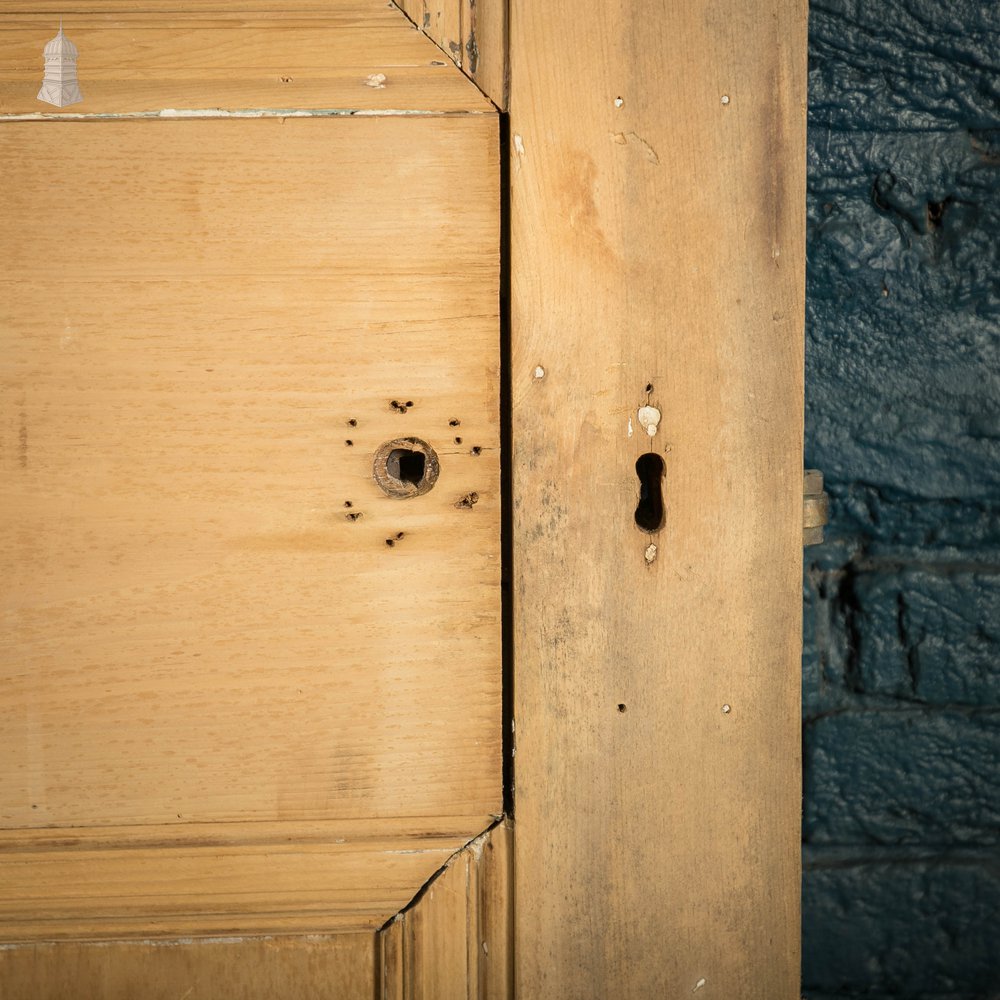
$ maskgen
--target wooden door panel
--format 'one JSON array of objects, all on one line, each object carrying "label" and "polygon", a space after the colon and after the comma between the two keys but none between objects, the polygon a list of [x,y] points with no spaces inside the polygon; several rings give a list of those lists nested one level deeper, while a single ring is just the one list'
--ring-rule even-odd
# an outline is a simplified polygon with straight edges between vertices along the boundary
[{"label": "wooden door panel", "polygon": [[375,971],[375,937],[372,933],[324,936],[196,941],[70,942],[25,945],[0,951],[0,982],[5,1000],[66,1000],[83,996],[103,1000],[239,1000],[372,1000]]},{"label": "wooden door panel", "polygon": [[[0,238],[8,265],[0,285],[4,596],[1,821],[11,866],[0,882],[0,920],[16,935],[131,932],[377,926],[406,902],[447,856],[486,826],[501,807],[500,769],[497,126],[494,115],[440,117],[13,123],[0,128],[0,154],[7,183]],[[429,493],[400,499],[384,494],[373,477],[373,457],[382,443],[415,437],[435,449],[441,473]]]}]

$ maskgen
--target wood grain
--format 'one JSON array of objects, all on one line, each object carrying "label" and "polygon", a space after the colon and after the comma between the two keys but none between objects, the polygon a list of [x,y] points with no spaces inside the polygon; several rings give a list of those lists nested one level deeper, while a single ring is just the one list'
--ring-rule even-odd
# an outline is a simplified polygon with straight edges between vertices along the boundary
[{"label": "wood grain", "polygon": [[[516,896],[517,995],[524,1000],[705,995],[767,1000],[799,996],[799,742],[806,3],[798,0],[597,6],[587,9],[514,0],[511,12],[512,254]],[[634,463],[651,451],[664,461],[665,522],[650,535],[634,522],[641,491]],[[657,432],[650,438],[637,420],[645,404],[661,411]]]},{"label": "wood grain", "polygon": [[399,0],[399,6],[410,18],[480,89],[500,110],[506,110],[509,90],[507,48],[508,0]]},{"label": "wood grain", "polygon": [[[170,933],[169,914],[205,932],[288,929],[298,903],[315,928],[377,926],[397,910],[453,850],[483,829],[501,809],[500,698],[497,121],[494,115],[455,117],[16,124],[0,125],[0,159],[5,179],[0,227],[5,269],[0,281],[0,487],[3,600],[0,827],[34,832],[22,854],[0,852],[1,907],[10,934],[75,933]],[[384,440],[417,435],[437,449],[441,472],[431,493],[403,501],[384,496],[373,481],[372,456]],[[304,847],[294,827],[358,821],[370,846],[342,851],[332,828]],[[240,825],[276,824],[272,840],[248,844]],[[209,847],[186,847],[186,829],[210,830]],[[118,885],[115,904],[100,903],[101,883]],[[101,842],[90,851],[79,844],[87,827]],[[378,823],[401,822],[383,844]],[[49,843],[54,830],[67,833],[63,850]]]},{"label": "wood grain", "polygon": [[381,993],[379,1000],[509,1000],[513,997],[512,900],[512,826],[504,821],[483,834],[450,860],[446,868],[430,881],[413,903],[378,934]]},{"label": "wood grain", "polygon": [[374,939],[371,933],[323,937],[198,941],[124,942],[72,942],[25,945],[0,950],[0,982],[5,1000],[74,1000],[81,997],[109,1000],[211,1000],[224,996],[229,1000],[271,1000],[290,997],[299,1000],[372,1000],[374,970]]},{"label": "wood grain", "polygon": [[426,823],[359,820],[347,823],[175,825],[165,828],[142,827],[21,831],[0,841],[0,935],[4,941],[54,940],[86,937],[143,938],[152,936],[373,931],[411,901],[415,891],[463,845],[479,817],[450,818],[448,823],[463,832],[427,832]]},{"label": "wood grain", "polygon": [[[13,13],[8,4],[0,20],[0,116],[39,115],[55,119],[85,115],[155,114],[167,110],[318,112],[490,112],[490,103],[451,65],[450,61],[397,10],[378,0],[341,0],[325,6],[322,16],[313,8],[277,16],[275,11],[201,10],[188,14],[174,7],[131,13],[120,12],[144,5],[120,5],[115,13]],[[42,76],[42,47],[56,32],[60,14],[67,34],[79,50],[78,73],[84,100],[63,109],[36,100]]]}]

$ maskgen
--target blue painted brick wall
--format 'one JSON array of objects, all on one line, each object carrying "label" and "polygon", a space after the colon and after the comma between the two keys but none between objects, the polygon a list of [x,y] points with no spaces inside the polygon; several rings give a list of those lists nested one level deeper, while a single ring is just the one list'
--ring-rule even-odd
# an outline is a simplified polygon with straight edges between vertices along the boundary
[{"label": "blue painted brick wall", "polygon": [[969,1000],[1000,995],[1000,0],[813,0],[810,12],[810,93],[807,326],[807,465],[824,470],[833,504],[827,544],[805,553],[803,992],[812,1000],[853,997]]}]

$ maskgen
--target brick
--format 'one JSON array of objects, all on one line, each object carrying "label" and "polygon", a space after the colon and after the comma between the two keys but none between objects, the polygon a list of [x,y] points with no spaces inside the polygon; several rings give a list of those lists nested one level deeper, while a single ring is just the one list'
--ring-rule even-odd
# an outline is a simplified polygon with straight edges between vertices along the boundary
[{"label": "brick", "polygon": [[855,624],[860,681],[864,691],[915,699],[934,704],[997,705],[1000,700],[1000,575],[962,572],[950,573],[914,569],[887,574],[873,573],[859,574],[854,590],[859,609]]},{"label": "brick", "polygon": [[809,564],[828,569],[843,565],[862,548],[866,556],[907,561],[934,560],[985,564],[1000,568],[1000,498],[971,499],[916,497],[902,494],[890,489],[862,482],[846,484],[827,482],[827,489],[831,499],[831,527],[826,530],[829,543],[806,551]]},{"label": "brick", "polygon": [[810,9],[810,120],[814,125],[856,127],[861,123],[882,129],[893,127],[912,129],[933,128],[958,120],[983,128],[996,121],[996,53],[1000,48],[1000,21],[995,4],[987,0],[884,0],[874,4],[857,0],[825,0]]},{"label": "brick", "polygon": [[951,710],[847,712],[815,719],[805,726],[804,762],[805,772],[804,841],[811,845],[1000,844],[1000,711],[972,713]]},{"label": "brick", "polygon": [[851,612],[845,601],[843,572],[807,572],[804,587],[805,596],[803,631],[804,637],[802,710],[805,719],[856,704],[853,696],[856,679],[852,674],[851,634],[848,619]]},{"label": "brick", "polygon": [[950,997],[963,1000],[996,997],[1000,976],[1000,951],[997,947],[997,915],[1000,911],[1000,874],[995,858],[957,860],[844,863],[806,868],[803,895],[803,990],[806,997],[889,996],[913,999]]},{"label": "brick", "polygon": [[[824,472],[834,498],[844,497],[853,484],[869,484],[881,500],[872,514],[889,518],[889,523],[868,520],[889,533],[901,527],[909,506],[928,501],[947,506],[966,503],[974,509],[964,520],[984,515],[996,522],[1000,492],[1000,340],[995,336],[1000,317],[1000,240],[1000,154],[982,151],[967,129],[928,135],[837,131],[811,137],[809,168],[807,303],[807,461]],[[839,531],[839,510],[834,510],[833,536]]]}]

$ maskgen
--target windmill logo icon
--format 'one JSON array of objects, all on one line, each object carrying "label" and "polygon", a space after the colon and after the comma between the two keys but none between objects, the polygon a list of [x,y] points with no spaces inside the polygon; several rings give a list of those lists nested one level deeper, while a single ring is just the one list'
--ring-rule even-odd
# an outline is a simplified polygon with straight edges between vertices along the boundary
[{"label": "windmill logo icon", "polygon": [[36,99],[59,107],[63,107],[83,100],[78,82],[76,65],[79,50],[65,35],[60,21],[59,33],[44,46],[44,79]]}]

